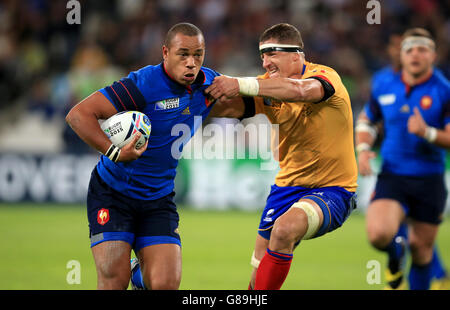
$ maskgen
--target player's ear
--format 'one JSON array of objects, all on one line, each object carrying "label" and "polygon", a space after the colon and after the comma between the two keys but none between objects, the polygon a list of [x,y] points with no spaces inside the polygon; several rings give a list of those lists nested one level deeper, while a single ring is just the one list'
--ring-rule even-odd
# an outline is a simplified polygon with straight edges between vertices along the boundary
[{"label": "player's ear", "polygon": [[293,61],[296,62],[300,62],[302,60],[301,57],[301,53],[292,53],[293,55]]},{"label": "player's ear", "polygon": [[163,45],[162,48],[163,59],[166,60],[168,56],[169,50],[169,48],[167,46]]},{"label": "player's ear", "polygon": [[432,63],[435,63],[437,58],[437,54],[434,50],[432,56]]}]

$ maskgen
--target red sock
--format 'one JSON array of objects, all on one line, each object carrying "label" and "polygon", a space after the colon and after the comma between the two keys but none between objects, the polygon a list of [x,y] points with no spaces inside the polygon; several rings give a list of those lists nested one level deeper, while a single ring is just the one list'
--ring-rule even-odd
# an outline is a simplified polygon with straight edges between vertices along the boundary
[{"label": "red sock", "polygon": [[279,290],[284,282],[286,278],[289,271],[292,260],[293,255],[276,252],[267,249],[266,253],[262,259],[256,273],[256,278],[255,283],[254,290]]}]

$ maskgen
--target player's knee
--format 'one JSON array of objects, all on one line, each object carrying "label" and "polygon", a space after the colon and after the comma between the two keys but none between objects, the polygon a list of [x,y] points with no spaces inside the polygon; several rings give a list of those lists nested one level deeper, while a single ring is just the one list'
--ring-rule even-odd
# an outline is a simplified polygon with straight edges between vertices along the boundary
[{"label": "player's knee", "polygon": [[109,264],[105,262],[101,263],[97,262],[97,269],[98,287],[102,289],[127,289],[129,283],[130,275],[130,271],[127,267],[130,265],[122,266],[122,267],[116,264]]},{"label": "player's knee", "polygon": [[379,249],[383,249],[387,246],[388,246],[394,236],[395,235],[381,226],[379,225],[369,225],[367,230],[369,242],[375,247]]},{"label": "player's knee", "polygon": [[158,275],[151,277],[148,287],[151,287],[152,290],[176,290],[179,288],[180,282],[180,277],[176,275]]},{"label": "player's knee", "polygon": [[272,231],[271,236],[271,240],[279,241],[284,242],[290,242],[293,237],[292,231],[291,230],[288,226],[284,225],[275,225]]},{"label": "player's knee", "polygon": [[433,242],[428,240],[423,240],[419,238],[411,238],[409,245],[410,250],[413,261],[420,263],[427,263],[431,258],[433,254],[433,250],[434,246]]},{"label": "player's knee", "polygon": [[115,290],[123,290],[127,289],[129,283],[130,275],[128,271],[128,273],[122,272],[111,272],[99,271],[98,274],[98,288],[100,289]]},{"label": "player's knee", "polygon": [[289,218],[279,218],[276,222],[273,228],[271,235],[271,240],[273,240],[287,244],[293,244],[303,236],[300,235],[302,231],[306,231],[308,223],[308,219],[306,215],[302,213],[294,220]]}]

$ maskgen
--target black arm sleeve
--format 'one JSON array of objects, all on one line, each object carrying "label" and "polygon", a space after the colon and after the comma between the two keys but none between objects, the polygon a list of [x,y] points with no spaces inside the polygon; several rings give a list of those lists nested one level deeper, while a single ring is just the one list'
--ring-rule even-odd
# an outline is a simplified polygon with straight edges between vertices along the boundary
[{"label": "black arm sleeve", "polygon": [[326,100],[333,96],[335,92],[335,90],[333,86],[330,82],[323,78],[319,76],[311,76],[313,77],[308,77],[310,78],[318,80],[321,83],[324,90],[324,95],[322,99],[315,103],[318,103]]},{"label": "black arm sleeve", "polygon": [[245,118],[249,118],[255,116],[255,102],[253,97],[242,97],[242,98],[244,102],[244,114],[238,119],[241,120]]}]

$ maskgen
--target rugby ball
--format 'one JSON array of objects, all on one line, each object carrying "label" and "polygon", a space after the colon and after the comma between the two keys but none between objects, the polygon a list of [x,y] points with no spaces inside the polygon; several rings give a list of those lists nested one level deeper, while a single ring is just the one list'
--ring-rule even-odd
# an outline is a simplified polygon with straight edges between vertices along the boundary
[{"label": "rugby ball", "polygon": [[128,144],[139,131],[142,134],[135,146],[136,150],[142,147],[150,137],[151,125],[149,118],[143,113],[136,111],[125,111],[116,114],[105,120],[99,120],[100,126],[104,132],[113,144],[120,148]]}]

